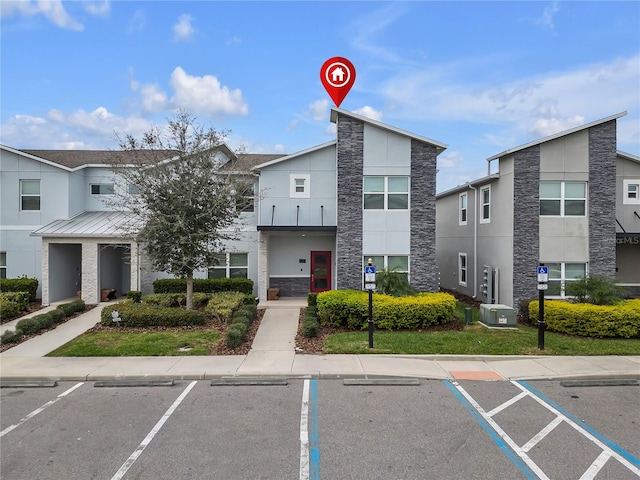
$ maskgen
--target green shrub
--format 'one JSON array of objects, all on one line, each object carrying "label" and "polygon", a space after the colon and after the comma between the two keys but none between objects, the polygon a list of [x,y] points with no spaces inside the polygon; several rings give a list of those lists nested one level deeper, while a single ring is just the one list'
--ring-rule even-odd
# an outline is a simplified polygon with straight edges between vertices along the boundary
[{"label": "green shrub", "polygon": [[40,329],[40,322],[34,316],[29,318],[21,319],[16,325],[16,329],[20,329],[25,335],[37,333]]},{"label": "green shrub", "polygon": [[254,319],[257,315],[257,306],[255,305],[243,305],[237,309],[240,312],[245,312],[248,316],[249,318]]},{"label": "green shrub", "polygon": [[[224,292],[228,291],[239,292],[249,295],[253,295],[253,281],[249,279],[236,278],[228,279],[193,279],[193,292],[209,293]],[[171,279],[159,279],[153,282],[154,293],[186,293],[186,279],[173,278]]]},{"label": "green shrub", "polygon": [[49,314],[51,317],[53,321],[53,323],[58,323],[62,321],[65,317],[64,312],[60,309],[57,308],[49,312]]},{"label": "green shrub", "polygon": [[243,300],[243,304],[246,305],[256,305],[256,307],[258,303],[258,299],[252,294],[246,294]]},{"label": "green shrub", "polygon": [[24,311],[28,310],[30,302],[30,292],[0,292],[0,300],[6,300],[11,301],[17,303],[20,311]]},{"label": "green shrub", "polygon": [[84,301],[80,299],[71,302],[59,305],[56,309],[60,309],[63,312],[65,317],[69,317],[78,312],[85,311],[86,305]]},{"label": "green shrub", "polygon": [[571,282],[567,282],[566,289],[566,293],[570,296],[574,297],[574,300],[579,303],[588,303],[598,305],[614,305],[624,298],[627,293],[627,290],[616,285],[613,278],[605,276],[587,276]]},{"label": "green shrub", "polygon": [[531,320],[529,316],[529,303],[537,299],[531,298],[522,298],[518,300],[518,309],[517,313],[518,317],[518,321],[523,324],[532,324]]},{"label": "green shrub", "polygon": [[[550,331],[586,337],[604,338],[608,337],[631,338],[640,338],[640,299],[623,301],[613,306],[604,306],[585,303],[571,303],[563,301],[546,301],[544,305],[544,319]],[[529,305],[529,315],[532,321],[537,322],[539,311],[539,301],[532,301]]]},{"label": "green shrub", "polygon": [[19,277],[21,278],[8,278],[0,279],[0,292],[28,292],[30,302],[34,302],[36,299],[36,295],[38,287],[38,280],[35,278]]},{"label": "green shrub", "polygon": [[20,304],[17,302],[6,298],[5,295],[9,294],[2,293],[0,296],[0,319],[9,319],[14,317],[18,315],[21,311]]},{"label": "green shrub", "polygon": [[135,303],[140,303],[141,301],[142,296],[142,292],[133,290],[131,290],[126,293],[126,298],[130,300]]},{"label": "green shrub", "polygon": [[0,344],[8,344],[18,342],[22,338],[24,334],[20,328],[15,330],[8,330],[3,333],[0,337]]},{"label": "green shrub", "polygon": [[253,319],[249,317],[245,314],[234,314],[231,324],[232,325],[237,323],[241,323],[245,325],[248,328],[252,322]]},{"label": "green shrub", "polygon": [[310,316],[317,317],[317,308],[314,306],[307,306],[305,310],[305,314],[306,316]]},{"label": "green shrub", "polygon": [[167,327],[203,325],[207,322],[205,316],[202,312],[195,310],[186,310],[178,308],[168,308],[142,303],[138,304],[129,302],[120,302],[116,304],[107,306],[101,311],[101,324],[108,326],[114,326],[115,322],[113,321],[112,312],[117,311],[121,319],[120,326],[128,327],[167,326]]},{"label": "green shrub", "polygon": [[[186,307],[186,293],[156,293],[142,297],[141,300],[144,303],[166,307]],[[201,308],[206,305],[211,296],[210,294],[202,293],[193,293],[192,300],[193,308]]]},{"label": "green shrub", "polygon": [[38,328],[39,332],[41,330],[45,330],[53,326],[54,320],[53,316],[49,313],[45,313],[43,314],[37,315],[32,318],[37,321]]},{"label": "green shrub", "polygon": [[246,338],[247,328],[243,323],[235,323],[230,325],[226,333],[226,343],[228,348],[236,348],[242,344]]},{"label": "green shrub", "polygon": [[[424,328],[449,321],[454,313],[456,305],[455,297],[449,294],[440,292],[436,293],[420,293],[416,295],[403,297],[396,297],[380,294],[373,294],[373,319],[378,327],[390,330]],[[322,325],[345,326],[351,329],[366,329],[368,320],[368,293],[354,290],[338,290],[334,291],[323,292],[318,295],[318,316]]]},{"label": "green shrub", "polygon": [[391,269],[382,269],[377,271],[376,276],[376,290],[380,293],[388,295],[400,297],[401,296],[413,295],[417,293],[410,284],[406,274],[398,271],[398,266]]},{"label": "green shrub", "polygon": [[314,292],[309,292],[307,296],[307,303],[308,307],[316,307],[317,303],[317,297],[318,293]]},{"label": "green shrub", "polygon": [[304,337],[309,338],[315,337],[318,335],[320,326],[318,320],[314,318],[307,317],[303,322],[302,328],[302,332]]},{"label": "green shrub", "polygon": [[219,292],[212,295],[205,308],[205,313],[216,317],[222,321],[227,321],[232,318],[233,313],[242,303],[244,298],[244,294],[239,292]]}]

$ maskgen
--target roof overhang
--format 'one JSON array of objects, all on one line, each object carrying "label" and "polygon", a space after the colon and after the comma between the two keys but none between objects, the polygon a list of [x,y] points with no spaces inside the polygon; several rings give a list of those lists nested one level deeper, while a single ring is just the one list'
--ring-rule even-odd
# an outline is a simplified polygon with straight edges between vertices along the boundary
[{"label": "roof overhang", "polygon": [[337,232],[337,226],[282,226],[262,225],[258,225],[257,228],[258,231],[288,232],[302,232],[306,231],[313,232]]},{"label": "roof overhang", "polygon": [[122,238],[131,237],[141,225],[140,218],[134,214],[129,212],[105,211],[95,211],[93,212],[84,212],[70,219],[63,219],[52,222],[32,232],[30,235],[51,238]]}]

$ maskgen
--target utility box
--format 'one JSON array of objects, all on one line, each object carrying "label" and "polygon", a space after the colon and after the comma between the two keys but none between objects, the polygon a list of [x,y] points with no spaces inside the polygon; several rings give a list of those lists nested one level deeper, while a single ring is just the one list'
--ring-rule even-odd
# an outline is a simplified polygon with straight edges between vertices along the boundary
[{"label": "utility box", "polygon": [[515,310],[509,306],[498,304],[480,304],[480,319],[483,324],[490,326],[516,326],[516,317]]}]

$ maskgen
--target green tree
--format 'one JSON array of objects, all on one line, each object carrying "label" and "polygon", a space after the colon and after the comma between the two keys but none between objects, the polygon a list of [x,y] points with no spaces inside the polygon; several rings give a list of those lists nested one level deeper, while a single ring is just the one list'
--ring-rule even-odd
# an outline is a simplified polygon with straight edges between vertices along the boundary
[{"label": "green tree", "polygon": [[409,283],[406,273],[398,272],[398,266],[391,269],[385,269],[379,270],[376,274],[376,288],[378,292],[393,296],[399,296],[412,295],[416,294],[416,290]]},{"label": "green tree", "polygon": [[253,187],[254,177],[247,172],[237,169],[237,156],[223,144],[227,134],[199,124],[192,115],[180,110],[169,121],[165,130],[154,126],[139,139],[129,134],[117,137],[120,148],[126,155],[114,154],[113,169],[118,179],[113,204],[132,213],[135,220],[130,229],[133,236],[149,257],[154,268],[187,280],[187,309],[193,307],[193,272],[216,265],[216,254],[220,252],[225,241],[237,238],[236,222],[247,200],[247,186]]},{"label": "green tree", "polygon": [[624,298],[626,291],[625,289],[616,285],[614,279],[606,276],[587,276],[571,282],[567,282],[566,293],[574,298],[577,303],[589,303],[599,305],[612,305]]}]

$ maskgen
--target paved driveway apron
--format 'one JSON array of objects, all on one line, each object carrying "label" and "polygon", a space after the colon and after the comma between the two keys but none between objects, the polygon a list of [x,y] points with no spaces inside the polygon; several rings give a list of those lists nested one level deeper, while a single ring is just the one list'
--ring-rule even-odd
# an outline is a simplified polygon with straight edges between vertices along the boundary
[{"label": "paved driveway apron", "polygon": [[[346,385],[340,380],[299,380],[280,386],[213,386],[207,381],[181,381],[170,387],[95,388],[93,383],[62,383],[54,388],[2,388],[0,477],[4,480],[19,479],[248,479],[438,479],[546,478],[555,479],[640,479],[638,387],[563,388],[559,382],[420,381],[418,385],[394,386],[368,385]],[[575,420],[586,434],[570,424]]]}]

